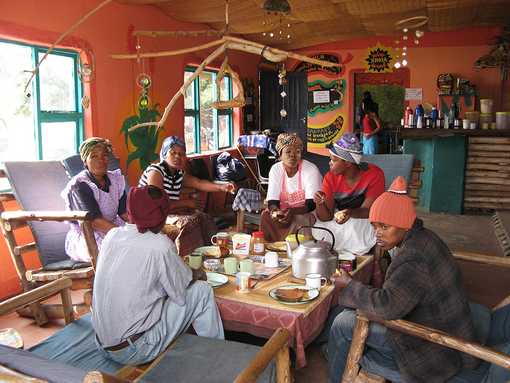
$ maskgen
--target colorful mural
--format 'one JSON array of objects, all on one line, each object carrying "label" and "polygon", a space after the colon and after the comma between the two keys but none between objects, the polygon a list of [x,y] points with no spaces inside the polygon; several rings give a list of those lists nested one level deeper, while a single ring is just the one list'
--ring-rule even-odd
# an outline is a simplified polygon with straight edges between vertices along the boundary
[{"label": "colorful mural", "polygon": [[393,65],[395,60],[395,56],[392,48],[386,47],[379,44],[381,43],[377,43],[376,46],[368,48],[367,52],[367,56],[363,60],[365,64],[366,71],[372,73],[382,73],[393,72]]},{"label": "colorful mural", "polygon": [[[346,80],[341,78],[345,72],[345,65],[333,68],[324,68],[305,63],[301,63],[296,67],[295,71],[304,71],[307,73],[308,91],[308,115],[307,132],[308,148],[324,148],[325,145],[336,139],[342,134],[342,130],[344,126],[345,116],[340,112],[345,101]],[[312,57],[341,64],[344,64],[339,55],[336,55],[323,53],[314,55]],[[353,58],[350,56],[349,61]]]}]

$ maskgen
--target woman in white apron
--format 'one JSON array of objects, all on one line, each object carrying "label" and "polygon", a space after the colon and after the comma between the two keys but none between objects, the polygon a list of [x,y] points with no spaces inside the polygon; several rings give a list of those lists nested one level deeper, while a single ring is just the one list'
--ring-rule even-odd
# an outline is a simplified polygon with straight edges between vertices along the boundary
[{"label": "woman in white apron", "polygon": [[261,217],[260,230],[264,232],[265,239],[272,242],[284,240],[288,234],[295,233],[298,228],[305,225],[312,225],[315,220],[313,213],[315,206],[313,199],[314,194],[321,188],[322,178],[318,169],[313,163],[302,159],[303,141],[295,134],[282,133],[278,136],[276,148],[281,161],[273,165],[269,173],[269,179],[268,192],[266,197],[268,208],[264,210]]}]

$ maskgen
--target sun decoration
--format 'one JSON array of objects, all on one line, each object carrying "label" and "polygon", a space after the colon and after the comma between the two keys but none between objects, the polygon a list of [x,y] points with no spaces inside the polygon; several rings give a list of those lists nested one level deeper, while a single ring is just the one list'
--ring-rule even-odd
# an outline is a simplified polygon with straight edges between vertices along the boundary
[{"label": "sun decoration", "polygon": [[426,25],[429,19],[428,16],[417,16],[401,20],[395,23],[395,28],[402,31],[402,37],[396,40],[395,39],[396,61],[393,67],[398,68],[407,66],[409,62],[408,49],[409,44],[412,38],[414,45],[418,46],[420,43],[420,39],[424,36],[425,32],[421,29],[417,29]]},{"label": "sun decoration", "polygon": [[393,63],[395,58],[394,56],[393,49],[388,47],[383,46],[378,43],[377,42],[376,46],[368,48],[367,55],[364,60],[366,69],[367,72],[376,73],[384,73],[393,71]]}]

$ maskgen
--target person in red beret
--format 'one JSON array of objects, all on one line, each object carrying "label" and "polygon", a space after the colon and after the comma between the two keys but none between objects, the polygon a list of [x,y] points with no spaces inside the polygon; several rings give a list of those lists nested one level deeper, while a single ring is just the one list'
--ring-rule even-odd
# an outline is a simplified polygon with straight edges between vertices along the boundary
[{"label": "person in red beret", "polygon": [[[416,218],[415,204],[407,195],[407,186],[404,177],[397,177],[388,190],[377,198],[370,208],[369,219],[375,229],[377,245],[386,251],[394,249],[392,259],[381,288],[370,287],[352,279],[348,273],[341,269],[338,283],[343,286],[338,303],[344,307],[359,309],[365,313],[388,320],[403,319],[435,328],[464,339],[475,340],[475,334],[467,297],[463,289],[461,274],[447,245],[434,233],[424,228],[421,220]],[[394,382],[445,382],[463,368],[475,368],[478,361],[469,355],[391,330],[376,323],[371,323],[361,367]],[[329,376],[331,382],[339,382],[343,374],[356,320],[355,310],[345,309],[335,318],[330,333],[328,346]]]},{"label": "person in red beret", "polygon": [[174,242],[161,232],[170,208],[169,198],[162,190],[154,186],[131,188],[126,201],[130,223],[124,226],[111,229],[105,237],[98,258],[94,283],[92,321],[96,334],[96,342],[100,351],[107,357],[123,364],[137,365],[151,361],[167,348],[169,344],[192,324],[198,336],[224,339],[223,327],[212,289],[206,281],[205,273],[201,270],[195,270],[188,267],[178,255]]}]

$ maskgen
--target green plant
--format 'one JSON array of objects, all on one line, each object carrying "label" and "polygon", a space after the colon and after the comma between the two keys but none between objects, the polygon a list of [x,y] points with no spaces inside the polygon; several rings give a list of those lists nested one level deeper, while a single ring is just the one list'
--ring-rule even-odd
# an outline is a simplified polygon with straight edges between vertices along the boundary
[{"label": "green plant", "polygon": [[[142,127],[129,131],[131,127],[137,124],[156,121],[161,115],[159,111],[159,104],[156,104],[151,107],[142,108],[138,106],[138,113],[125,119],[122,125],[121,132],[124,136],[126,146],[128,150],[127,167],[133,161],[138,160],[142,171],[151,163],[160,158],[156,152],[160,129],[157,129],[157,126]],[[129,141],[134,149],[134,151],[129,152]]]}]

